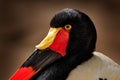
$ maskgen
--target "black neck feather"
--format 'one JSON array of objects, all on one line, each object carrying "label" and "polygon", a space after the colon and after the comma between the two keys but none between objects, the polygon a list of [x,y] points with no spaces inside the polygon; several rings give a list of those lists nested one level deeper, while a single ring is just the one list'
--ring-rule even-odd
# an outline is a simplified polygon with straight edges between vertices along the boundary
[{"label": "black neck feather", "polygon": [[89,53],[86,55],[87,54],[83,55],[78,54],[76,55],[70,55],[65,57],[58,60],[46,67],[41,71],[39,72],[34,76],[33,77],[31,80],[65,80],[71,71],[72,70],[77,66],[81,64],[82,63],[83,63],[88,60],[93,56],[91,53]]}]

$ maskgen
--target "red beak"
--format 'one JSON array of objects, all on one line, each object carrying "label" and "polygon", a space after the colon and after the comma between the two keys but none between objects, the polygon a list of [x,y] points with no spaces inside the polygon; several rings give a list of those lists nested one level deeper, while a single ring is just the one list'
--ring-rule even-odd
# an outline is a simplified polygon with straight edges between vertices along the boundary
[{"label": "red beak", "polygon": [[[56,34],[54,38],[47,36],[48,37],[42,42],[37,46],[37,50],[35,50],[35,51],[24,63],[16,72],[9,80],[28,80],[35,75],[35,74],[46,66],[47,66],[52,63],[56,60],[66,55],[66,49],[69,37],[69,33],[68,31],[61,28],[57,33],[56,31]],[[53,39],[52,42],[48,42],[47,47],[46,44],[47,42],[45,41],[51,40],[47,38],[49,38],[52,38]],[[54,31],[52,35],[51,33],[50,36],[53,36],[54,33]],[[54,30],[49,30],[52,31]]]}]

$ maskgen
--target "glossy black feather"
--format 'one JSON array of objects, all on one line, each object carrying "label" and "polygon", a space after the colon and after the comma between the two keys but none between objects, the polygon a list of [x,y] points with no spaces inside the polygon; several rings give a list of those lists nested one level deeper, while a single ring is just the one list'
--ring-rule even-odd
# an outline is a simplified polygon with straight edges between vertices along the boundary
[{"label": "glossy black feather", "polygon": [[72,25],[72,28],[70,32],[69,40],[66,51],[67,53],[68,54],[64,57],[57,60],[48,66],[46,67],[32,78],[31,80],[61,80],[65,80],[70,72],[72,70],[78,65],[79,65],[84,62],[88,60],[93,56],[92,53],[94,51],[96,42],[96,31],[93,23],[89,17],[85,14],[84,13],[74,9],[70,9],[66,8],[68,9],[64,9],[57,13],[55,15],[52,19],[50,23],[50,26],[53,27],[63,27],[68,24]]}]

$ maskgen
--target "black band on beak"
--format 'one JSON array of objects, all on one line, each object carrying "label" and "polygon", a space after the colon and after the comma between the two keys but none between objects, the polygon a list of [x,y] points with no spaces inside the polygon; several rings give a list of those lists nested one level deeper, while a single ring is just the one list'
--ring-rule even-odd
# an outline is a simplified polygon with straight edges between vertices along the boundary
[{"label": "black band on beak", "polygon": [[60,58],[62,58],[60,57],[62,56],[57,53],[47,48],[48,49],[42,50],[36,49],[34,53],[29,57],[21,67],[30,67],[28,66],[34,67],[32,68],[36,71],[40,70],[46,66],[50,64],[56,60]]}]

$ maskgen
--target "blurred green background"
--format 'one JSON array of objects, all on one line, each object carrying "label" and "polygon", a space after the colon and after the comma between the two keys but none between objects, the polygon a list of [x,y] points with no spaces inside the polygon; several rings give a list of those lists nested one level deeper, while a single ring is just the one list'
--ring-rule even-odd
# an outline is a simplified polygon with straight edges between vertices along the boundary
[{"label": "blurred green background", "polygon": [[96,27],[98,35],[97,41],[97,45],[96,50],[101,52],[105,54],[120,64],[120,0],[49,0],[45,1],[39,0],[0,0],[0,80],[7,80],[26,59],[27,58],[31,55],[35,48],[34,46],[38,44],[46,35],[48,31],[49,27],[49,23],[53,15],[58,11],[64,8],[72,8],[77,9],[84,12],[90,16]]}]

